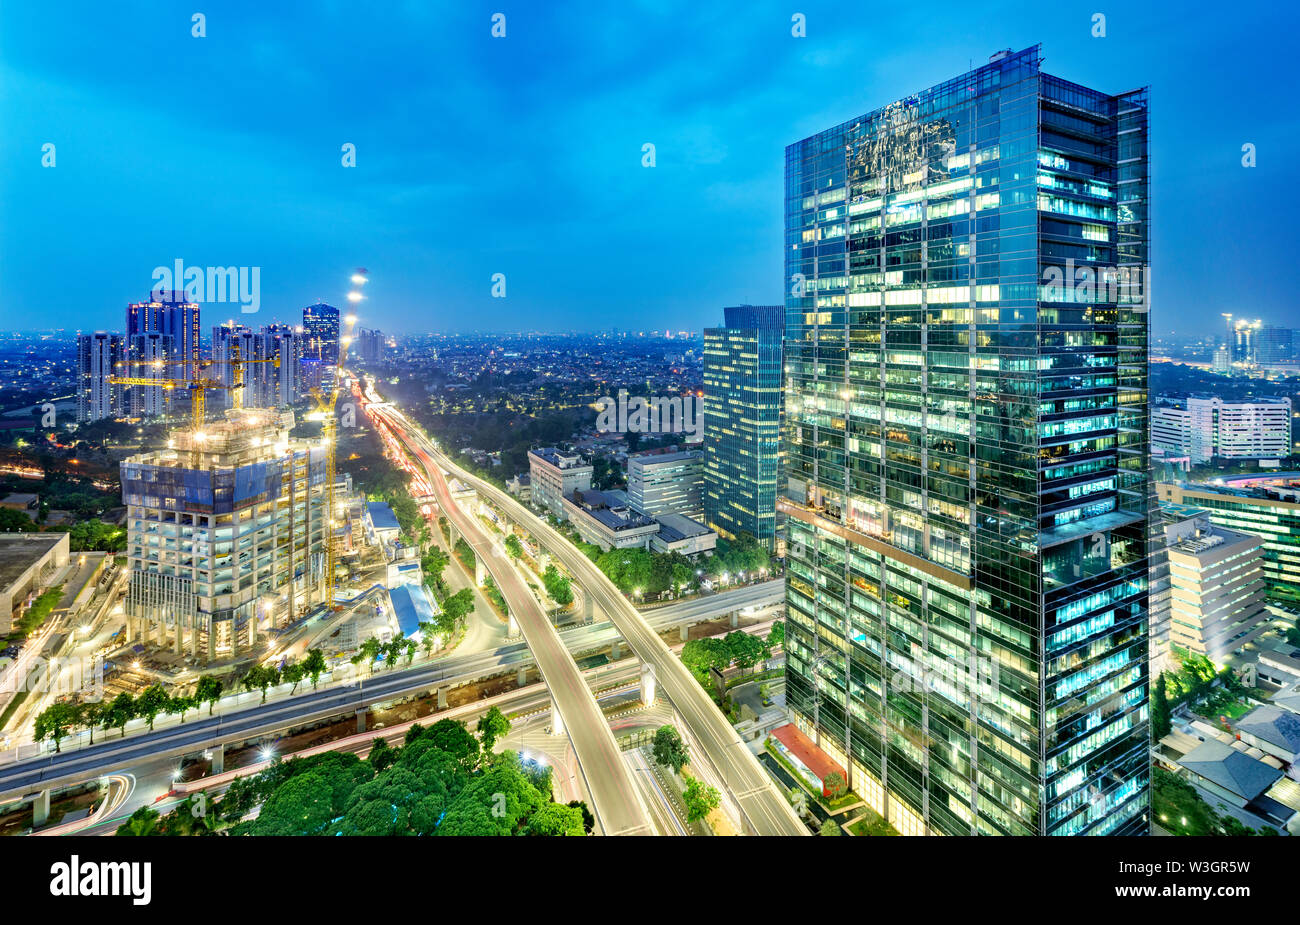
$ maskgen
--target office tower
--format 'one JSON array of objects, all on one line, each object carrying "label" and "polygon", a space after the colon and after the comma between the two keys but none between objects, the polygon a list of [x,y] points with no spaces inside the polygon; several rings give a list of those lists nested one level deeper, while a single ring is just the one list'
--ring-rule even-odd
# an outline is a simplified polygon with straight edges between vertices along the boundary
[{"label": "office tower", "polygon": [[109,383],[109,376],[125,375],[122,336],[105,332],[96,332],[92,334],[78,336],[77,421],[87,423],[124,414],[122,387]]},{"label": "office tower", "polygon": [[1261,327],[1257,333],[1256,359],[1259,365],[1265,367],[1285,367],[1295,365],[1297,358],[1294,348],[1294,329],[1270,324],[1266,324]]},{"label": "office tower", "polygon": [[128,640],[165,646],[208,659],[251,651],[260,633],[281,626],[307,606],[324,601],[327,446],[290,439],[293,413],[243,408],[196,431],[186,428],[174,432],[167,449],[130,457],[121,463],[122,496],[127,508],[129,583],[125,606]]},{"label": "office tower", "polygon": [[1263,541],[1262,553],[1266,592],[1270,599],[1293,606],[1300,604],[1300,486],[1283,477],[1275,479],[1241,479],[1239,484],[1218,485],[1160,482],[1155,486],[1161,503],[1190,506],[1207,510],[1214,525],[1260,537]]},{"label": "office tower", "polygon": [[564,506],[564,498],[575,491],[587,491],[591,489],[593,466],[584,462],[579,454],[566,452],[552,447],[530,449],[528,454],[531,490],[531,503],[563,521],[567,516]]},{"label": "office tower", "polygon": [[772,551],[776,534],[776,496],[781,467],[780,440],[782,405],[782,342],[784,335],[784,310],[782,306],[744,306],[725,307],[723,327],[705,329],[703,338],[704,490],[704,521],[721,536],[730,539],[747,532]]},{"label": "office tower", "polygon": [[166,414],[170,408],[176,391],[167,381],[176,368],[177,353],[172,335],[154,332],[130,335],[126,342],[131,377],[159,379],[160,386],[131,385],[125,392],[131,415],[150,417]]},{"label": "office tower", "polygon": [[1263,324],[1258,320],[1250,321],[1241,319],[1230,324],[1229,337],[1229,347],[1232,363],[1242,366],[1258,366],[1258,336]]},{"label": "office tower", "polygon": [[308,387],[332,388],[335,369],[339,359],[340,337],[340,317],[338,309],[324,303],[316,303],[303,309],[303,326],[305,338],[302,364]]},{"label": "office tower", "polygon": [[[201,361],[200,346],[200,307],[197,303],[188,301],[183,291],[158,291],[151,292],[148,302],[128,304],[126,315],[126,334],[128,345],[135,334],[157,333],[171,337],[176,353],[173,365],[166,374],[174,378],[191,378],[196,376]],[[128,355],[128,362],[139,362],[138,358]]]},{"label": "office tower", "polygon": [[645,515],[677,514],[700,521],[703,516],[703,455],[697,451],[659,452],[652,451],[628,456],[627,493],[630,507]]},{"label": "office tower", "polygon": [[[211,339],[211,367],[207,372],[208,376],[226,386],[208,399],[216,408],[228,409],[236,407],[234,358],[238,357],[241,362],[255,359],[256,334],[250,327],[232,322],[212,327]],[[243,396],[239,399],[243,407],[265,407],[256,393],[255,383],[251,381],[256,366],[249,364],[242,368]]]},{"label": "office tower", "polygon": [[[1035,48],[995,55],[987,65],[798,142],[786,149],[786,493],[777,503],[789,515],[787,575],[787,698],[798,725],[848,771],[854,789],[904,834],[1138,834],[1149,829],[1148,625],[1147,318],[1142,271],[1147,261],[1147,95],[1145,89],[1114,96],[1045,73]],[[1061,285],[1073,261],[1099,270],[1092,285]]]},{"label": "office tower", "polygon": [[1265,397],[1247,401],[1227,401],[1215,396],[1195,395],[1183,398],[1157,397],[1152,406],[1151,425],[1151,448],[1175,455],[1188,456],[1193,464],[1208,462],[1215,458],[1230,459],[1280,458],[1291,454],[1291,399],[1283,397]]},{"label": "office tower", "polygon": [[1164,527],[1170,582],[1168,617],[1169,643],[1172,649],[1204,655],[1217,665],[1224,666],[1229,655],[1259,637],[1267,628],[1268,612],[1265,606],[1265,586],[1259,537],[1213,525],[1209,513],[1202,510],[1195,516]]}]

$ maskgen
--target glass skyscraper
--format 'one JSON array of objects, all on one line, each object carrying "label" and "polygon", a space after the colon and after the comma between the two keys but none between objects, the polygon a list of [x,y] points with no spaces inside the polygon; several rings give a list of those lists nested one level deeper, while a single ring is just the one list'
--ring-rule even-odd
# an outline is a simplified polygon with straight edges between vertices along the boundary
[{"label": "glass skyscraper", "polygon": [[774,547],[777,491],[780,471],[780,435],[782,380],[783,307],[745,305],[724,308],[724,327],[705,329],[703,341],[704,487],[705,522],[722,536],[731,539],[747,532],[770,550]]},{"label": "glass skyscraper", "polygon": [[338,364],[340,347],[340,314],[338,309],[325,303],[316,303],[303,309],[303,325],[305,340],[302,358],[303,371],[309,385],[328,389],[333,386],[334,371]]},{"label": "glass skyscraper", "polygon": [[850,772],[852,787],[905,834],[1138,834],[1149,829],[1148,562],[1151,545],[1147,402],[1147,91],[1111,95],[1044,74],[1035,48],[995,55],[987,65],[789,146],[786,153],[786,486],[778,506],[788,514],[787,617],[788,701],[799,725]]}]

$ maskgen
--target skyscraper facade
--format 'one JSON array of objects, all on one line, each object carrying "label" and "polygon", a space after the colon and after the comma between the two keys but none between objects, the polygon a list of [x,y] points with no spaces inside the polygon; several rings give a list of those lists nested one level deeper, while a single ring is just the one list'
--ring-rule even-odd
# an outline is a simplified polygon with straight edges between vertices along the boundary
[{"label": "skyscraper facade", "polygon": [[302,361],[304,372],[309,386],[328,388],[332,386],[334,371],[338,364],[340,343],[340,316],[338,308],[323,303],[316,303],[303,309],[303,325],[305,341]]},{"label": "skyscraper facade", "polygon": [[[185,378],[195,376],[201,362],[200,345],[200,305],[188,300],[183,291],[152,291],[148,301],[128,304],[126,314],[126,334],[128,345],[134,335],[153,333],[165,335],[171,338],[175,355],[166,374],[170,377]],[[132,363],[136,362],[136,357],[127,357]]]},{"label": "skyscraper facade", "polygon": [[786,648],[789,703],[801,728],[850,771],[852,787],[905,834],[1137,834],[1149,828],[1148,555],[1151,539],[1146,406],[1147,100],[1145,89],[1113,96],[1044,73],[1038,47],[995,55],[986,66],[795,143],[786,152],[786,491],[778,505],[789,515]]},{"label": "skyscraper facade", "polygon": [[704,510],[706,523],[723,537],[732,538],[747,532],[772,550],[776,532],[776,500],[780,466],[780,436],[782,405],[782,342],[784,335],[784,307],[744,305],[724,308],[724,327],[705,329],[703,338]]},{"label": "skyscraper facade", "polygon": [[159,386],[132,385],[126,390],[127,400],[131,414],[143,417],[153,417],[167,414],[177,391],[165,383],[175,371],[177,354],[174,337],[154,331],[130,335],[126,341],[132,377],[159,380]]},{"label": "skyscraper facade", "polygon": [[77,371],[77,420],[83,424],[124,414],[122,386],[111,384],[108,377],[124,374],[122,336],[106,332],[78,336]]}]

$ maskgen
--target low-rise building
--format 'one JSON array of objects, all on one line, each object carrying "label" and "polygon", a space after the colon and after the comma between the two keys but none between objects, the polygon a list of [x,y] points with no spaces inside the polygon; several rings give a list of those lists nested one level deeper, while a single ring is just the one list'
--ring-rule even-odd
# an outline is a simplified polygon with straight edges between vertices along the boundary
[{"label": "low-rise building", "polygon": [[1286,765],[1292,766],[1292,776],[1300,780],[1300,770],[1294,767],[1300,756],[1300,715],[1273,704],[1267,704],[1255,708],[1234,723],[1233,728],[1242,741],[1261,750],[1267,754],[1274,756]]},{"label": "low-rise building", "polygon": [[680,451],[668,452],[651,451],[627,456],[627,493],[631,506],[641,513],[654,517],[664,514],[675,514],[690,518],[702,520],[704,513],[703,499],[704,465],[703,453],[696,451]]},{"label": "low-rise building", "polygon": [[564,518],[571,521],[584,541],[596,544],[606,551],[612,548],[647,548],[653,535],[658,533],[660,526],[654,519],[633,510],[621,492],[603,492],[589,489],[576,491],[564,498]]},{"label": "low-rise building", "polygon": [[659,526],[658,532],[650,539],[650,547],[653,551],[662,553],[677,552],[689,557],[712,554],[717,544],[717,534],[702,523],[679,514],[667,513],[654,517]]},{"label": "low-rise building", "polygon": [[591,489],[593,466],[584,462],[580,455],[550,447],[530,450],[528,456],[530,468],[531,503],[559,519],[565,519],[565,499],[575,491],[584,492]]},{"label": "low-rise building", "polygon": [[1185,398],[1159,398],[1152,404],[1151,421],[1152,447],[1171,454],[1189,456],[1193,463],[1207,462],[1214,458],[1235,459],[1283,458],[1291,454],[1291,399],[1284,397],[1266,397],[1245,401],[1228,401],[1216,396],[1192,396]]}]

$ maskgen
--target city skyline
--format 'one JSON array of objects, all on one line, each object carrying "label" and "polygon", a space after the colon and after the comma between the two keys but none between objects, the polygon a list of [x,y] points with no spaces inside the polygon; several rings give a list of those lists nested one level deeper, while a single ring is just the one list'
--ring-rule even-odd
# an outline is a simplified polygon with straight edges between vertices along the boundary
[{"label": "city skyline", "polygon": [[[1042,43],[1048,66],[1095,84],[1102,74],[1119,88],[1149,84],[1159,105],[1152,152],[1167,165],[1153,196],[1154,254],[1204,253],[1253,283],[1248,300],[1231,287],[1203,287],[1192,273],[1166,271],[1155,283],[1153,330],[1215,330],[1223,311],[1284,321],[1293,309],[1285,283],[1285,221],[1298,196],[1280,175],[1296,127],[1274,115],[1284,109],[1283,85],[1264,76],[1245,94],[1194,63],[1250,32],[1260,68],[1283,59],[1284,13],[1224,17],[1207,6],[1114,11],[1097,38],[1090,13],[992,3],[978,11],[1003,29],[953,30],[941,37],[916,27],[919,11],[855,12],[815,3],[805,8],[806,38],[791,36],[791,12],[769,5],[727,16],[672,5],[615,12],[578,4],[557,12],[508,11],[506,37],[490,36],[492,8],[478,4],[430,17],[374,11],[337,70],[312,63],[307,49],[343,35],[353,24],[328,10],[209,14],[204,38],[191,38],[188,18],[84,10],[76,34],[62,35],[39,10],[11,11],[3,39],[4,75],[16,91],[1,104],[12,130],[0,144],[5,180],[0,255],[15,318],[40,304],[68,330],[110,330],[118,305],[144,297],[154,268],[173,264],[260,268],[260,310],[238,319],[258,324],[293,314],[310,303],[341,301],[346,271],[363,263],[375,273],[370,323],[394,334],[434,331],[604,330],[612,317],[633,330],[701,330],[722,305],[779,301],[781,151],[796,138],[860,112],[869,100],[899,98],[987,59],[993,51]],[[118,68],[119,45],[179,48],[173,81],[160,87],[150,69]],[[597,226],[606,261],[555,260],[556,243],[584,250]],[[864,62],[852,56],[869,33],[888,37],[887,52]],[[282,96],[256,92],[270,74],[285,82]],[[239,307],[204,302],[205,316],[239,314]],[[1255,145],[1258,167],[1242,167],[1242,145]],[[45,143],[55,144],[56,167],[40,167]],[[341,167],[344,144],[355,145],[356,168]],[[491,297],[496,273],[504,273],[505,299]],[[646,143],[655,145],[655,167],[642,167]],[[248,73],[222,68],[229,58]]]}]

